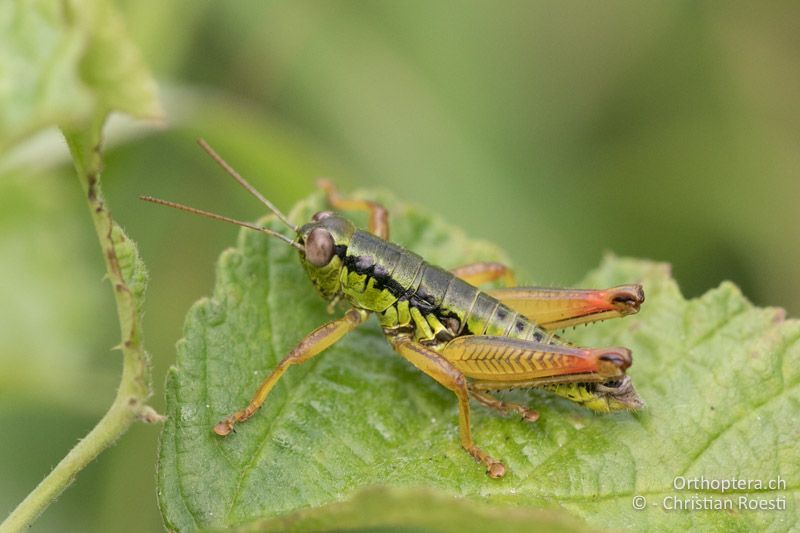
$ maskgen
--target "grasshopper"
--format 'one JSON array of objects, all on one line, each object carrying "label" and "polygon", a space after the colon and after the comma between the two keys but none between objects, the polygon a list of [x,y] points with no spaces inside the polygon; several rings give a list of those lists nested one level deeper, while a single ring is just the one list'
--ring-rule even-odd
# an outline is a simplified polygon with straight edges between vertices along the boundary
[{"label": "grasshopper", "polygon": [[[640,409],[644,404],[625,372],[632,363],[631,351],[624,347],[586,348],[573,345],[553,332],[562,328],[637,313],[645,297],[641,285],[631,284],[600,290],[555,289],[531,287],[514,287],[514,273],[503,264],[483,262],[446,270],[426,263],[422,257],[389,241],[388,211],[373,201],[341,198],[330,182],[320,181],[330,206],[337,211],[365,211],[369,214],[368,231],[359,230],[351,221],[332,211],[317,212],[308,223],[298,227],[223,160],[202,138],[198,143],[234,179],[275,214],[295,234],[291,238],[273,230],[173,202],[142,196],[143,200],[242,226],[275,237],[297,249],[302,266],[315,287],[331,308],[341,300],[350,305],[342,317],[322,325],[304,337],[262,382],[248,405],[217,423],[212,430],[223,438],[260,408],[277,382],[289,367],[307,362],[360,325],[374,313],[390,346],[417,368],[454,393],[458,401],[461,445],[472,457],[485,465],[488,476],[499,479],[506,473],[505,465],[476,446],[471,433],[470,399],[500,412],[516,412],[527,422],[537,421],[539,414],[528,407],[498,399],[489,393],[496,390],[535,387],[545,389],[597,412]],[[476,286],[494,280],[504,280],[506,288],[483,291]]]}]

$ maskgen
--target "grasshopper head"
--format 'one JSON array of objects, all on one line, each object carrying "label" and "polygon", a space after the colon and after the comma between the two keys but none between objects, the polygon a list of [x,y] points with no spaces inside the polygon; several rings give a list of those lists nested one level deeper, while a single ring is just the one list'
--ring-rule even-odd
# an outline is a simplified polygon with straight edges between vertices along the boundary
[{"label": "grasshopper head", "polygon": [[310,279],[322,296],[331,301],[340,291],[340,276],[347,247],[356,228],[351,222],[328,211],[322,211],[312,216],[312,221],[298,229],[298,242],[304,248],[300,252],[300,259]]},{"label": "grasshopper head", "polygon": [[347,248],[355,231],[354,224],[328,211],[317,212],[310,222],[301,227],[294,225],[288,218],[216,153],[204,140],[199,139],[198,143],[230,176],[274,213],[281,222],[297,235],[294,239],[272,229],[189,206],[142,195],[143,200],[192,213],[198,215],[240,226],[272,236],[299,250],[301,261],[310,278],[324,298],[332,300],[341,290],[339,278]]}]

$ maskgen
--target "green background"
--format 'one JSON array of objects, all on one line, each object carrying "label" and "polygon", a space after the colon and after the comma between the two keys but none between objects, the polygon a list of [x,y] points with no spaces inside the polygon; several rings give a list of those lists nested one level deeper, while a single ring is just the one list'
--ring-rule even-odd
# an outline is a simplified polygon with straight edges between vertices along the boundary
[{"label": "green background", "polygon": [[[316,176],[332,177],[343,189],[378,186],[438,213],[473,236],[491,240],[506,249],[525,275],[522,281],[550,285],[571,285],[597,264],[604,251],[670,262],[684,294],[695,297],[725,279],[733,279],[756,304],[784,306],[793,317],[800,311],[798,173],[800,166],[800,77],[797,3],[625,2],[383,2],[377,3],[128,1],[118,3],[129,30],[159,82],[167,120],[158,126],[111,121],[103,185],[115,217],[136,241],[151,273],[145,320],[146,341],[156,366],[154,406],[163,408],[163,380],[188,307],[213,287],[213,264],[220,251],[235,242],[236,229],[142,204],[135,196],[148,193],[252,220],[264,210],[225,177],[193,144],[202,135],[277,204],[286,209],[311,191]],[[120,366],[118,354],[108,349],[119,341],[111,293],[102,282],[102,260],[64,142],[53,132],[3,155],[0,173],[0,388],[0,514],[9,511],[97,420],[113,397]],[[162,525],[156,506],[154,472],[158,428],[137,425],[114,447],[93,463],[35,525],[33,530],[158,530]]]}]

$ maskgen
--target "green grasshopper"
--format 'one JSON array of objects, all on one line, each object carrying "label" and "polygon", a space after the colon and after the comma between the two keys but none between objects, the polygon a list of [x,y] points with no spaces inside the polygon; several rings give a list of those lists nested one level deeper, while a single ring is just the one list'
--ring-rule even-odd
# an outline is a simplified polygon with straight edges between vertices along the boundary
[{"label": "green grasshopper", "polygon": [[364,322],[370,314],[375,314],[390,346],[413,365],[457,395],[461,445],[474,458],[485,465],[489,477],[500,478],[505,474],[505,466],[473,443],[470,420],[470,398],[494,410],[519,413],[525,421],[537,421],[539,413],[527,407],[497,399],[487,391],[536,387],[549,390],[597,412],[640,409],[644,405],[625,372],[632,362],[631,351],[624,347],[580,348],[552,333],[556,329],[637,313],[645,297],[641,285],[623,285],[604,290],[551,289],[531,287],[517,287],[483,291],[475,286],[493,280],[504,280],[506,285],[514,285],[513,271],[500,263],[476,263],[448,271],[426,263],[422,257],[389,241],[388,211],[373,201],[341,198],[329,181],[320,182],[331,207],[339,211],[366,211],[369,215],[368,231],[358,230],[351,221],[331,211],[317,212],[307,224],[297,227],[204,142],[198,141],[205,151],[242,186],[268,207],[294,234],[293,239],[266,228],[172,202],[146,196],[144,200],[242,226],[275,237],[298,250],[300,262],[321,296],[330,302],[330,309],[341,300],[350,305],[343,317],[320,326],[302,339],[263,381],[247,406],[220,421],[212,430],[219,436],[228,436],[236,424],[250,418],[266,400],[272,388],[289,367],[307,362]]}]

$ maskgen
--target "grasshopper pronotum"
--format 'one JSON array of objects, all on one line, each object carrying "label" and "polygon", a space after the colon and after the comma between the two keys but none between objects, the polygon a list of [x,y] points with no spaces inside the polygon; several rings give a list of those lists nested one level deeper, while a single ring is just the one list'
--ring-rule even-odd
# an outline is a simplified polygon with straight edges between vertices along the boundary
[{"label": "grasshopper pronotum", "polygon": [[307,224],[297,227],[202,141],[198,142],[234,179],[269,208],[296,235],[292,238],[262,227],[179,204],[149,197],[141,199],[253,229],[280,239],[298,250],[300,261],[317,291],[329,302],[345,301],[350,307],[343,316],[311,331],[265,378],[248,405],[219,422],[212,430],[221,437],[230,434],[236,423],[246,421],[264,402],[273,386],[290,366],[300,364],[314,357],[375,314],[391,347],[423,372],[454,393],[458,399],[460,436],[463,449],[486,466],[488,475],[496,479],[505,475],[505,466],[474,444],[470,428],[470,398],[496,410],[518,412],[526,422],[538,420],[538,412],[521,405],[502,401],[488,394],[491,390],[540,387],[597,411],[636,410],[644,405],[625,372],[632,362],[631,352],[624,347],[584,348],[573,345],[553,333],[555,329],[636,313],[645,297],[641,285],[625,285],[603,290],[549,289],[519,286],[482,292],[475,285],[502,278],[509,287],[515,283],[512,271],[499,263],[477,263],[447,271],[425,262],[422,257],[388,241],[388,212],[383,206],[370,201],[341,198],[329,182],[320,183],[333,210],[363,210],[369,212],[369,231],[358,230],[349,220],[330,211],[317,212]]}]

